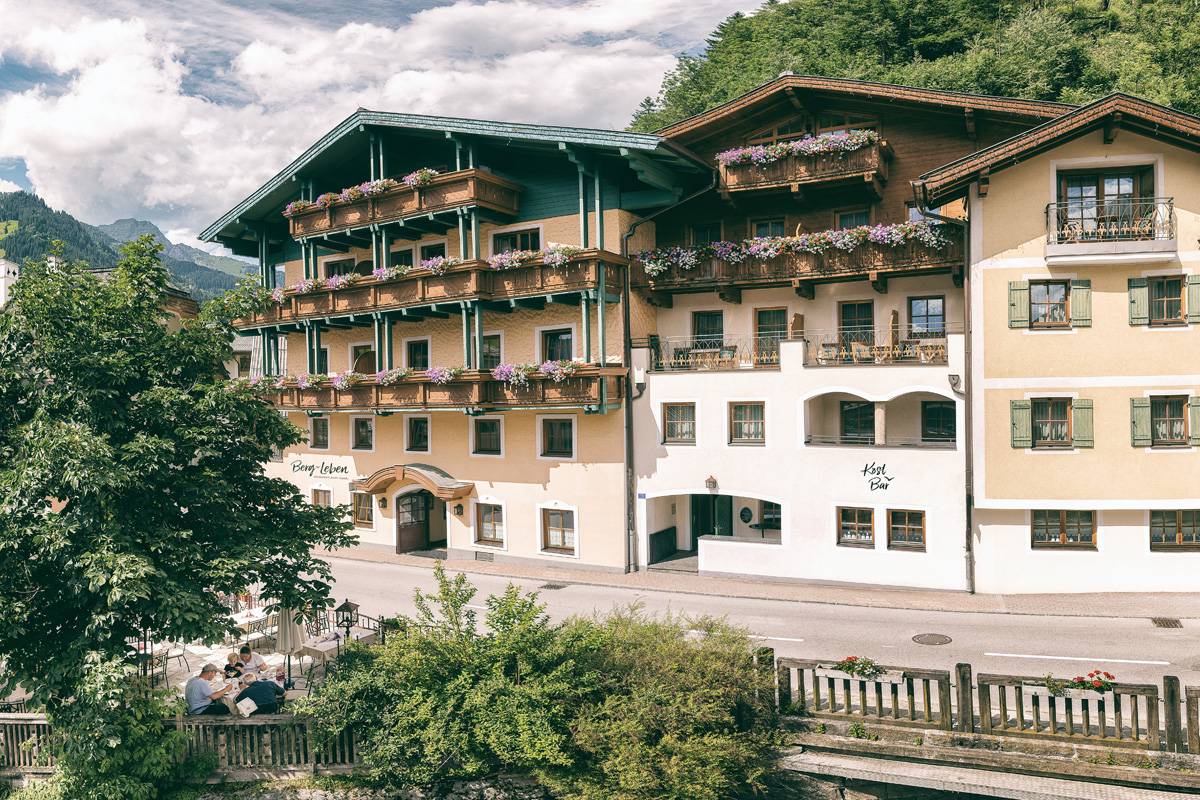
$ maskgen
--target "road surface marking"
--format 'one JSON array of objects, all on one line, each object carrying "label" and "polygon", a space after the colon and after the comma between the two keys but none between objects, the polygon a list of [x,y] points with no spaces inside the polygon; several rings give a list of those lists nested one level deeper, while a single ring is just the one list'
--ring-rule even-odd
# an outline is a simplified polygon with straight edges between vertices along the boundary
[{"label": "road surface marking", "polygon": [[790,642],[801,643],[805,641],[803,638],[790,638],[786,637],[764,636],[760,636],[757,638],[774,641]]},{"label": "road surface marking", "polygon": [[1095,663],[1119,663],[1128,664],[1159,665],[1166,666],[1172,662],[1153,660],[1140,660],[1062,656],[1017,654],[985,652],[984,656],[1030,659],[1090,662]]}]

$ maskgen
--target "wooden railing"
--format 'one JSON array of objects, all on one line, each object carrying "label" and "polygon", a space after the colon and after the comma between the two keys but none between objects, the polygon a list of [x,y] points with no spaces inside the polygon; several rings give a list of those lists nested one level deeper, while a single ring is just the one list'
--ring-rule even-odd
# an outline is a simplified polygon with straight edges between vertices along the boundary
[{"label": "wooden railing", "polygon": [[1157,686],[1146,684],[1115,684],[1111,691],[1103,692],[1065,689],[1062,696],[1055,696],[1045,685],[1045,678],[1022,676],[980,674],[977,679],[979,724],[982,732],[1046,737],[1101,740],[1105,743],[1159,749],[1160,745],[1159,691]]},{"label": "wooden railing", "polygon": [[892,150],[884,140],[850,152],[825,154],[814,156],[789,156],[761,166],[751,163],[720,166],[720,191],[727,192],[767,189],[842,181],[857,178],[861,182],[876,180],[886,182],[888,175],[888,164]]},{"label": "wooden railing", "polygon": [[618,255],[604,251],[590,250],[579,253],[564,267],[546,266],[539,261],[507,270],[492,269],[485,261],[472,261],[453,268],[441,276],[416,267],[403,276],[386,281],[364,276],[351,287],[336,290],[322,289],[303,294],[287,291],[282,304],[271,304],[266,310],[234,321],[235,325],[243,328],[293,322],[311,317],[322,318],[363,313],[394,311],[438,302],[468,300],[503,300],[596,289],[599,284],[600,270],[605,269],[606,292],[619,295],[623,282],[623,270],[628,262]]},{"label": "wooden railing", "polygon": [[192,757],[204,754],[216,755],[216,774],[228,775],[247,770],[340,772],[350,770],[358,761],[356,737],[349,731],[324,744],[318,744],[305,718],[289,714],[274,714],[246,718],[184,717],[176,723],[185,735],[186,747],[185,756]]},{"label": "wooden railing", "polygon": [[951,230],[946,232],[948,239],[945,246],[934,249],[913,241],[894,247],[867,242],[851,251],[832,249],[820,254],[781,255],[771,259],[749,259],[736,263],[723,261],[716,258],[703,259],[694,269],[671,268],[653,277],[648,277],[640,267],[634,268],[633,285],[650,290],[710,290],[714,288],[783,285],[813,281],[833,281],[868,277],[873,279],[894,274],[949,271],[963,264],[962,239]]},{"label": "wooden railing", "polygon": [[785,713],[797,712],[816,717],[858,720],[870,718],[898,725],[951,730],[952,724],[951,680],[949,671],[884,666],[885,673],[874,679],[865,679],[845,674],[829,666],[836,662],[781,658],[777,662],[780,709]]},{"label": "wooden railing", "polygon": [[413,189],[402,185],[384,194],[350,203],[339,203],[323,209],[319,208],[294,215],[289,220],[290,233],[295,239],[398,220],[417,214],[435,213],[471,204],[511,216],[517,213],[521,186],[481,169],[467,169],[438,175],[427,185]]},{"label": "wooden railing", "polygon": [[37,713],[10,713],[0,715],[0,774],[23,774],[30,775],[47,774],[54,771],[55,760],[52,754],[53,746],[52,731],[45,715]]},{"label": "wooden railing", "polygon": [[392,385],[380,385],[373,382],[358,384],[346,390],[337,390],[328,384],[304,389],[289,387],[275,393],[275,403],[279,408],[316,411],[337,410],[370,410],[487,407],[507,408],[594,405],[601,401],[601,381],[606,381],[606,401],[619,401],[624,397],[625,367],[582,366],[575,375],[557,382],[540,375],[531,375],[527,386],[515,386],[493,379],[488,372],[466,372],[447,384],[434,384],[423,376],[406,378]]}]

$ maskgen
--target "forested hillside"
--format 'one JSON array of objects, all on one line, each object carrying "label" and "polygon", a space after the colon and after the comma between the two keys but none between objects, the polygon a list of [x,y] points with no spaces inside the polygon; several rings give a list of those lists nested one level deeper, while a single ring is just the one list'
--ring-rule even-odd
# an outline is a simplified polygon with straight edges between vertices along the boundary
[{"label": "forested hillside", "polygon": [[731,99],[785,71],[901,83],[917,86],[1038,99],[1084,102],[1119,90],[1194,113],[1200,112],[1200,72],[1195,66],[1200,46],[1200,0],[851,0],[768,0],[756,14],[731,16],[715,29],[703,54],[681,57],[675,69],[665,77],[658,97],[647,98],[633,116],[631,129],[651,131]]}]

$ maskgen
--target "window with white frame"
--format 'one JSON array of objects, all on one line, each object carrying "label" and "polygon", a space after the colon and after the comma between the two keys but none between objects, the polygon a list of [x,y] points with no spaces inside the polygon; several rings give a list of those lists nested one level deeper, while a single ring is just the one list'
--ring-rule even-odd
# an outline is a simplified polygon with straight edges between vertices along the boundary
[{"label": "window with white frame", "polygon": [[575,421],[573,417],[545,417],[540,420],[540,445],[539,456],[547,458],[570,459],[574,457],[575,435]]},{"label": "window with white frame", "polygon": [[370,494],[362,492],[351,492],[352,504],[352,514],[353,522],[356,527],[373,527],[373,499]]},{"label": "window with white frame", "polygon": [[543,508],[541,512],[542,516],[542,546],[545,551],[574,555],[577,547],[575,514],[573,510],[550,508]]},{"label": "window with white frame", "polygon": [[329,435],[330,429],[328,417],[312,417],[310,420],[310,436],[309,445],[311,449],[315,449],[324,450],[329,448]]},{"label": "window with white frame", "polygon": [[476,507],[476,521],[475,539],[477,543],[496,546],[504,544],[505,530],[503,507],[497,503],[477,502]]},{"label": "window with white frame", "polygon": [[364,450],[368,451],[374,449],[374,417],[351,417],[352,433],[352,439],[351,448],[355,450]]}]

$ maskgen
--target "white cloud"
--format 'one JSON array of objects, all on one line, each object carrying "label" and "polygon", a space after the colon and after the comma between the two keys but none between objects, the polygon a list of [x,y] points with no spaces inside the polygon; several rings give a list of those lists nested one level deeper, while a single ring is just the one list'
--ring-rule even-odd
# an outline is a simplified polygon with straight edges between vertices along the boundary
[{"label": "white cloud", "polygon": [[[59,75],[62,84],[0,95],[0,158],[22,159],[31,185],[49,202],[94,223],[126,216],[148,217],[186,239],[289,162],[300,151],[357,106],[410,112],[621,128],[641,98],[656,91],[663,73],[674,64],[674,50],[695,45],[724,15],[758,6],[757,0],[577,0],[456,0],[387,24],[351,22],[332,29],[270,11],[260,18],[221,0],[193,0],[186,15],[121,0],[91,9],[77,3],[38,3],[30,14],[14,0],[0,0],[0,17],[29,19],[0,44],[0,56]],[[216,41],[202,19],[229,21]],[[205,63],[198,74],[189,65]]]},{"label": "white cloud", "polygon": [[4,179],[0,179],[0,193],[5,193],[21,191],[22,187],[11,181]]}]

